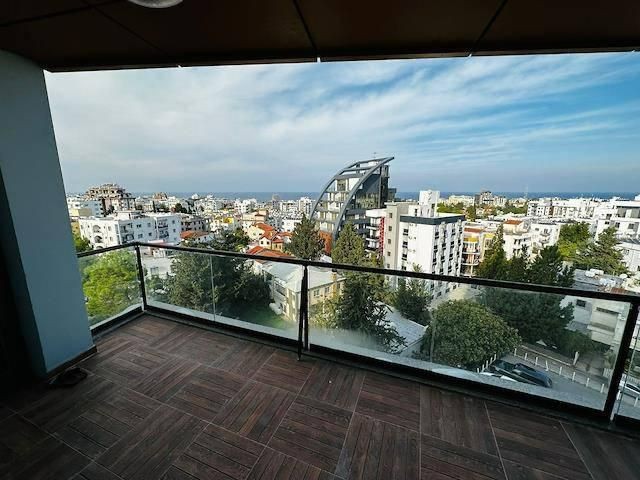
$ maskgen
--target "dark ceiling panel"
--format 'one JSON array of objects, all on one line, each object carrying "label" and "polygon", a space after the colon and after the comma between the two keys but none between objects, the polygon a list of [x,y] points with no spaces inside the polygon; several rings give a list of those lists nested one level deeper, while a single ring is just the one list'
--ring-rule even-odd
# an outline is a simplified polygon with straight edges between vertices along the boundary
[{"label": "dark ceiling panel", "polygon": [[85,10],[78,12],[0,28],[0,48],[29,58],[45,68],[54,70],[79,69],[91,69],[96,67],[127,66],[162,64],[165,60],[161,53],[124,29],[94,10]]},{"label": "dark ceiling panel", "polygon": [[492,53],[597,50],[629,49],[640,46],[640,0],[545,0],[529,1],[509,0],[500,14],[478,46],[478,53]]},{"label": "dark ceiling panel", "polygon": [[375,56],[379,54],[390,56],[396,54],[425,54],[430,55],[442,53],[465,54],[470,50],[500,5],[500,0],[407,0],[397,1],[375,0],[299,0],[301,10],[320,53],[321,57],[337,55]]},{"label": "dark ceiling panel", "polygon": [[2,0],[0,3],[0,25],[10,22],[20,21],[31,18],[49,15],[58,14],[62,12],[84,8],[88,6],[81,0],[60,0],[42,1],[36,2],[32,1],[10,0]]},{"label": "dark ceiling panel", "polygon": [[149,9],[126,2],[101,6],[100,10],[117,22],[130,29],[167,54],[171,58],[181,59],[181,63],[186,64],[202,62],[215,64],[217,60],[239,59],[284,58],[291,56],[314,58],[314,53],[295,6],[291,0],[186,0],[182,3],[169,9]]}]

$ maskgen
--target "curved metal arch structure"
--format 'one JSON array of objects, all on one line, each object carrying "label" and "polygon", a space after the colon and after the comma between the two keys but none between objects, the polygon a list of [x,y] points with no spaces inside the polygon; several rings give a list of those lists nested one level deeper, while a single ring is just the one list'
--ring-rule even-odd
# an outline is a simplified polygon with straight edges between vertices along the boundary
[{"label": "curved metal arch structure", "polygon": [[[338,171],[324,186],[321,192],[313,205],[311,213],[311,217],[319,221],[333,224],[333,228],[331,234],[333,243],[336,241],[342,223],[344,222],[347,211],[351,205],[359,189],[370,177],[378,172],[382,167],[390,162],[395,157],[384,157],[354,162]],[[323,201],[330,202],[324,197],[337,192],[337,190],[329,190],[336,181],[343,180],[353,179],[358,177],[358,181],[349,188],[346,198],[343,201],[337,216],[334,221],[326,219],[319,219],[319,213],[318,207]]]}]

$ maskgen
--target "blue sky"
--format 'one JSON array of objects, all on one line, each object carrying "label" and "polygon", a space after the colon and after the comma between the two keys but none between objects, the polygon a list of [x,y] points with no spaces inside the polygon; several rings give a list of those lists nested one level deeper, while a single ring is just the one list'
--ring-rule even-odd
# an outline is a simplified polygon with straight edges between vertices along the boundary
[{"label": "blue sky", "polygon": [[328,178],[345,163],[377,156],[396,156],[391,165],[392,183],[400,192],[431,188],[446,191],[473,191],[486,188],[496,191],[640,191],[640,53],[521,56],[188,68],[47,74],[46,78],[66,190],[79,192],[94,184],[115,180],[131,191],[317,191]]}]

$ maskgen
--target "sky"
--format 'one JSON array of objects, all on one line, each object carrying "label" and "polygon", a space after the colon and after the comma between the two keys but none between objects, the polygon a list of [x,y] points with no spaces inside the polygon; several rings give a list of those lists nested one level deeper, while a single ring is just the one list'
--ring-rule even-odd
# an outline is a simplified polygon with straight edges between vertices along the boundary
[{"label": "sky", "polygon": [[116,182],[133,192],[167,192],[316,191],[343,165],[375,156],[391,156],[391,185],[404,192],[430,188],[449,192],[488,189],[495,191],[640,192],[640,53],[592,54],[482,57],[159,69],[45,74],[62,171],[67,192],[80,192],[97,183]]}]

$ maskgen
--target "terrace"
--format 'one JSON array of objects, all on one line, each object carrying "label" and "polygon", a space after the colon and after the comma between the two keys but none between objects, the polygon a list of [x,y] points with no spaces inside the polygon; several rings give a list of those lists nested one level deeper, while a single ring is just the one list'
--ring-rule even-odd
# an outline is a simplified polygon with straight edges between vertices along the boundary
[{"label": "terrace", "polygon": [[[25,0],[0,6],[0,369],[0,478],[34,479],[355,478],[545,478],[639,478],[637,431],[640,408],[630,380],[638,378],[636,351],[639,298],[626,295],[335,265],[173,247],[153,265],[151,247],[136,243],[76,258],[68,223],[68,212],[43,70],[51,72],[254,63],[573,52],[636,51],[640,42],[640,17],[635,0],[543,2],[492,0],[484,2],[282,1],[255,2],[187,0],[171,9],[146,9],[125,0],[66,0],[60,3]],[[565,302],[604,302],[617,304],[615,326],[602,333],[610,349],[609,362],[582,366],[530,343],[463,365],[437,356],[437,340],[428,354],[418,348],[423,330],[390,312],[403,347],[385,348],[360,329],[323,327],[314,317],[322,307],[309,294],[310,277],[327,275],[371,275],[383,281],[411,278],[447,287],[445,298],[479,301],[488,292],[502,292],[505,299],[520,298],[524,308],[533,297],[558,296]],[[299,270],[300,285],[281,307],[295,311],[288,320],[234,305],[219,291],[233,265],[246,264],[257,276],[265,262],[283,263]],[[169,298],[152,273],[170,274],[172,255],[192,256],[200,271],[185,283],[198,282],[201,299]],[[118,253],[125,278],[107,276],[91,289],[85,281],[97,259]],[[528,381],[513,368],[493,377],[489,368],[496,360],[532,368],[553,381],[553,389]],[[48,389],[42,384],[75,364],[90,374],[74,388]],[[94,306],[99,297],[108,309]]]},{"label": "terrace", "polygon": [[215,479],[338,479],[342,478],[427,479],[471,478],[478,479],[619,479],[636,478],[640,469],[640,443],[621,435],[599,430],[574,422],[433,386],[409,377],[401,378],[307,354],[298,361],[296,352],[274,344],[145,313],[95,340],[99,352],[78,364],[89,372],[89,377],[72,389],[30,389],[11,396],[0,409],[0,478],[25,479]]}]

